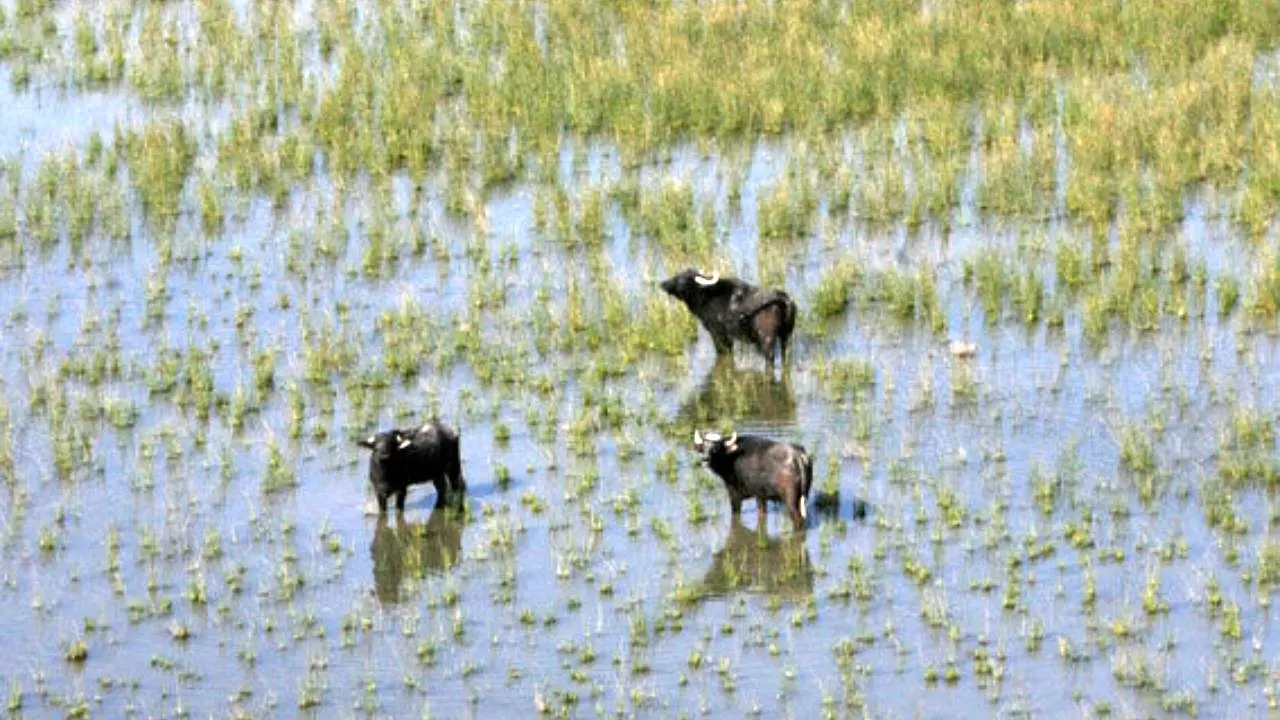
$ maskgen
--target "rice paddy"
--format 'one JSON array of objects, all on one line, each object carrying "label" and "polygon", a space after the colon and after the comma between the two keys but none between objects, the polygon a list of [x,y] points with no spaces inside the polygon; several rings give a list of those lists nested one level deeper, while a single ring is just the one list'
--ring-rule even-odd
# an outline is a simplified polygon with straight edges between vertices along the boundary
[{"label": "rice paddy", "polygon": [[[920,716],[1257,717],[1277,713],[1280,639],[1269,614],[1280,579],[1277,418],[1280,300],[1280,6],[1275,2],[661,2],[352,0],[0,1],[0,583],[1,695],[11,716],[96,717]],[[801,308],[786,367],[772,373],[745,348],[730,361],[656,281],[689,265],[787,289]],[[777,507],[759,529],[750,505],[735,523],[721,482],[694,461],[693,429],[763,433],[805,444],[816,460],[810,528],[797,534]],[[429,484],[412,489],[404,518],[365,516],[371,494],[360,436],[438,416],[461,431],[467,512],[436,512]]]}]

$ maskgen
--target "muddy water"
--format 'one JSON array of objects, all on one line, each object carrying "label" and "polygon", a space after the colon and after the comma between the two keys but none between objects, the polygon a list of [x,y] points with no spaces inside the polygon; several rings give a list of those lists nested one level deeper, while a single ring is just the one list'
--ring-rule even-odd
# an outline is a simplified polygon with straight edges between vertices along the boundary
[{"label": "muddy water", "polygon": [[[1271,334],[1243,332],[1239,313],[1221,321],[1214,312],[1143,335],[1116,329],[1101,349],[1084,340],[1079,311],[1068,311],[1062,329],[988,320],[960,274],[963,260],[985,247],[1014,248],[1023,229],[1073,239],[1069,224],[1016,228],[962,207],[959,229],[841,226],[835,239],[796,243],[787,287],[805,306],[834,257],[851,253],[872,267],[935,268],[948,330],[940,335],[859,304],[819,334],[802,325],[788,371],[774,378],[750,355],[719,364],[704,333],[678,359],[646,356],[595,388],[591,350],[538,352],[530,313],[544,287],[557,311],[572,280],[591,291],[578,257],[547,242],[533,229],[533,188],[515,187],[489,198],[487,252],[467,253],[474,228],[445,214],[437,187],[427,193],[422,211],[448,255],[402,253],[380,277],[360,272],[373,190],[355,191],[345,206],[350,234],[335,260],[290,271],[289,234],[313,238],[333,192],[322,180],[276,209],[260,198],[237,208],[223,232],[206,235],[192,218],[179,221],[168,268],[140,212],[129,244],[95,240],[87,269],[61,247],[0,271],[0,370],[15,462],[4,493],[0,635],[11,659],[0,676],[17,710],[36,718],[85,708],[99,716],[254,715],[504,717],[536,712],[803,716],[868,713],[877,717],[955,717],[957,707],[988,715],[1157,715],[1193,704],[1202,717],[1260,716],[1274,686],[1275,629],[1258,588],[1240,580],[1272,528],[1273,502],[1263,490],[1235,490],[1234,507],[1250,529],[1238,537],[1208,527],[1204,488],[1216,482],[1220,436],[1238,406],[1275,417],[1277,344]],[[839,489],[840,503],[799,537],[775,510],[760,534],[752,507],[736,525],[717,481],[695,465],[684,430],[696,423],[791,438],[815,451],[818,487]],[[434,512],[430,488],[415,489],[403,521],[368,518],[365,457],[352,441],[371,429],[415,422],[435,410],[462,429],[471,516],[465,520]],[[522,383],[488,383],[471,363],[442,360],[443,331],[415,376],[383,382],[384,314],[414,307],[448,328],[468,317],[476,283],[503,282],[507,302],[482,313],[476,331],[554,384],[547,396]],[[134,104],[117,96],[0,95],[0,152],[30,160],[136,119]],[[785,168],[786,143],[749,152],[740,217],[729,215],[722,162],[687,149],[641,173],[643,183],[688,180],[723,214],[723,251],[747,278],[759,273],[755,202]],[[165,352],[207,349],[210,377],[224,407],[205,421],[151,382]],[[1192,255],[1216,274],[1251,272],[1255,256],[1221,220],[1192,207],[1183,229]],[[612,214],[607,256],[633,309],[655,291],[655,251]],[[570,193],[621,173],[609,148],[566,146],[562,168]],[[349,344],[344,379],[307,382],[308,345],[326,331]],[[869,362],[873,386],[838,398],[820,378],[833,360]],[[1124,425],[1149,432],[1158,470],[1140,477],[1119,462]],[[93,387],[65,364],[115,346],[121,369]],[[612,401],[632,412],[622,424],[574,437],[577,418]],[[1210,577],[1239,615],[1241,638],[1228,637],[1208,599]],[[52,449],[70,432],[79,455],[72,473],[57,472]],[[274,350],[274,384],[255,390],[253,355]],[[120,428],[88,412],[105,398],[130,409]],[[296,485],[266,493],[274,452]],[[303,399],[302,434],[290,438],[291,385]],[[947,339],[976,342],[974,358],[953,358]],[[1058,500],[1047,514],[1036,491],[1048,476]],[[230,422],[238,391],[250,406],[239,429]],[[852,497],[872,504],[867,519],[852,518]],[[510,245],[516,260],[481,274]],[[49,420],[60,395],[72,420]],[[69,661],[69,647],[83,641],[88,657]]]}]

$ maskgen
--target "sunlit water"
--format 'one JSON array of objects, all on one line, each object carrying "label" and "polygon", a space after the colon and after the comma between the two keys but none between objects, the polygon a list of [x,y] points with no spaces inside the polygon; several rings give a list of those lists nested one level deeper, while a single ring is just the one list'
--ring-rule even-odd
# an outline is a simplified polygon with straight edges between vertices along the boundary
[{"label": "sunlit water", "polygon": [[[389,274],[372,280],[359,272],[367,191],[348,204],[351,236],[339,261],[295,275],[286,268],[289,233],[310,237],[331,193],[322,179],[276,211],[263,199],[235,208],[224,232],[208,237],[190,218],[180,222],[159,321],[147,313],[160,259],[140,213],[129,244],[96,240],[88,269],[61,247],[0,270],[0,377],[13,428],[17,475],[6,483],[0,633],[10,660],[0,672],[0,690],[23,689],[22,711],[36,717],[62,713],[82,698],[101,717],[256,714],[343,716],[512,717],[559,706],[574,692],[577,714],[622,713],[789,717],[868,712],[875,717],[1074,716],[1105,706],[1118,716],[1158,715],[1190,696],[1202,717],[1259,717],[1274,686],[1276,628],[1227,555],[1233,546],[1248,567],[1276,512],[1263,490],[1238,490],[1234,501],[1250,532],[1233,541],[1207,526],[1200,487],[1215,475],[1220,435],[1237,403],[1275,417],[1277,342],[1213,312],[1142,335],[1116,330],[1100,350],[1084,340],[1079,313],[1068,312],[1062,330],[987,319],[961,278],[961,262],[983,246],[1013,247],[1019,228],[984,220],[970,203],[956,229],[848,226],[835,240],[797,241],[787,287],[804,306],[835,254],[855,253],[871,266],[936,267],[948,332],[901,327],[878,309],[855,306],[821,336],[800,325],[790,366],[775,379],[748,353],[718,365],[705,333],[689,349],[689,366],[649,357],[605,386],[631,407],[654,404],[653,424],[626,430],[640,453],[622,458],[615,433],[594,435],[595,452],[574,453],[564,428],[583,404],[578,374],[566,371],[554,442],[543,442],[525,421],[546,402],[531,389],[480,383],[465,362],[372,392],[375,424],[354,417],[342,388],[331,408],[303,381],[302,318],[358,340],[357,371],[381,368],[378,316],[411,300],[447,318],[466,307],[475,266],[463,253],[474,229],[445,216],[437,187],[425,193],[425,213],[452,251],[449,261],[403,253]],[[798,537],[775,508],[761,537],[751,503],[736,526],[719,483],[696,464],[686,436],[665,430],[671,421],[718,423],[803,442],[816,454],[817,487],[838,487],[840,504]],[[414,489],[403,523],[367,517],[367,458],[353,440],[372,428],[415,423],[434,407],[460,429],[472,514],[468,522],[434,511],[430,486]],[[138,411],[134,426],[119,431],[100,419],[83,419],[93,461],[65,481],[53,470],[48,412],[31,406],[49,373],[112,336],[122,348],[123,373],[101,391]],[[151,115],[125,96],[0,93],[0,151],[33,166],[40,156]],[[161,351],[213,344],[214,387],[228,397],[253,381],[252,350],[278,347],[275,386],[238,432],[217,411],[209,422],[148,391],[147,373]],[[501,270],[511,317],[520,317],[545,281],[561,292],[586,270],[533,232],[533,189],[517,185],[488,199],[489,249],[515,245],[517,266]],[[761,145],[751,154],[741,205],[722,247],[746,278],[759,273],[755,199],[785,168],[786,145]],[[1224,221],[1192,204],[1183,229],[1192,255],[1216,274],[1247,271],[1251,256]],[[654,254],[614,215],[607,256],[632,301],[656,291]],[[729,217],[719,163],[687,148],[641,173],[645,183],[687,177]],[[1156,489],[1149,497],[1118,461],[1119,422],[1158,426]],[[841,358],[870,362],[874,389],[837,403],[820,386],[817,363]],[[607,147],[569,145],[561,168],[571,188],[616,178],[621,170]],[[1210,576],[1239,611],[1243,639],[1225,639],[1205,605]],[[297,488],[266,495],[260,488],[273,442],[297,476]],[[288,438],[288,384],[305,387],[306,431]],[[1041,513],[1031,480],[1061,475],[1055,513]],[[583,367],[584,357],[535,356],[539,371]],[[865,568],[869,597],[849,597],[851,562]],[[1095,547],[1077,551],[1063,528],[1088,525]],[[1143,594],[1153,576],[1167,610],[1147,613]],[[64,376],[73,414],[80,398],[101,392]],[[676,483],[663,480],[658,466],[668,449],[678,458]],[[947,338],[977,343],[973,358],[952,357]],[[83,664],[64,660],[65,648],[82,638],[89,648]],[[1135,687],[1126,673],[1141,664],[1158,689]],[[119,537],[119,568],[109,569],[110,533]],[[853,497],[871,503],[866,520],[852,518]],[[974,656],[992,658],[1000,676],[980,673]],[[1010,611],[1002,601],[1015,578],[1020,590]],[[907,570],[920,564],[931,576],[918,585]],[[511,429],[509,442],[494,440],[499,421]],[[510,334],[509,321],[474,331]],[[963,509],[951,528],[943,504]],[[1073,231],[1055,219],[1050,238]],[[1099,562],[1099,547],[1123,558]],[[1097,599],[1082,599],[1091,576]],[[710,519],[692,523],[696,504]]]}]

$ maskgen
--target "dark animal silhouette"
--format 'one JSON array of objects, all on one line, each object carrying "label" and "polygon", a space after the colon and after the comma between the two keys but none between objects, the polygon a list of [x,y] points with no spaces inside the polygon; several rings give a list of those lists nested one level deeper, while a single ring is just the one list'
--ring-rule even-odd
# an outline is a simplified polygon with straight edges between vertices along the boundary
[{"label": "dark animal silhouette", "polygon": [[787,293],[781,290],[763,289],[736,278],[722,278],[718,273],[708,276],[690,267],[661,282],[660,288],[673,297],[682,301],[697,318],[710,335],[719,354],[731,354],[736,340],[751,342],[772,365],[776,348],[785,364],[788,343],[795,325],[796,305]]},{"label": "dark animal silhouette", "polygon": [[709,432],[704,435],[695,429],[694,448],[703,455],[702,462],[722,479],[728,492],[733,516],[740,515],[743,498],[756,499],[760,527],[764,528],[767,502],[778,501],[786,505],[794,527],[799,531],[805,528],[807,517],[807,501],[813,477],[812,459],[802,445],[776,441],[759,436],[734,434],[726,439],[717,433]]},{"label": "dark animal silhouette", "polygon": [[465,497],[466,485],[461,469],[458,432],[436,419],[414,429],[395,429],[379,432],[357,443],[372,451],[368,473],[377,499],[380,513],[386,513],[387,498],[395,494],[398,511],[403,512],[408,486],[429,482],[433,483],[437,492],[436,508],[442,507],[448,503],[461,503]]},{"label": "dark animal silhouette", "polygon": [[735,421],[791,422],[796,419],[797,405],[789,374],[784,371],[780,380],[775,378],[772,373],[736,369],[731,358],[721,356],[696,390],[682,404],[677,412],[677,418],[687,424],[701,425]]},{"label": "dark animal silhouette", "polygon": [[[812,505],[819,515],[827,519],[833,520],[839,517],[839,510],[841,499],[840,490],[832,492],[817,491],[815,499]],[[855,497],[850,504],[850,512],[852,520],[865,520],[870,508],[869,504],[865,500]]]},{"label": "dark animal silhouette", "polygon": [[465,515],[445,509],[433,511],[426,522],[406,522],[402,515],[394,526],[389,523],[386,515],[379,516],[371,547],[375,592],[380,602],[393,604],[401,601],[405,579],[422,580],[429,574],[442,572],[458,564],[462,555],[462,539],[465,526]]},{"label": "dark animal silhouette", "polygon": [[701,581],[699,597],[706,595],[723,595],[737,591],[749,591],[798,600],[813,594],[815,575],[807,550],[803,535],[798,534],[783,538],[770,538],[762,527],[755,530],[747,528],[736,516],[732,521],[729,535],[723,547],[715,553],[711,566]]}]

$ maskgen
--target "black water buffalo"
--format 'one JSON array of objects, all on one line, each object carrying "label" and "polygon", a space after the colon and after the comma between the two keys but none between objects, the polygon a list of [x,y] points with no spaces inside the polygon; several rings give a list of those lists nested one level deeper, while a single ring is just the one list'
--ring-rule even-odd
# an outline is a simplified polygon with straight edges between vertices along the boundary
[{"label": "black water buffalo", "polygon": [[785,363],[788,342],[795,325],[796,305],[785,291],[763,289],[736,278],[722,278],[718,273],[708,276],[690,267],[661,282],[662,290],[685,304],[711,336],[718,353],[730,355],[735,340],[749,341],[760,351],[769,363],[774,362],[775,346],[780,351],[781,359]]},{"label": "black water buffalo", "polygon": [[461,469],[458,432],[436,419],[417,428],[382,431],[359,441],[360,445],[372,451],[368,473],[377,499],[380,514],[386,512],[387,499],[392,495],[396,496],[397,511],[403,512],[408,486],[429,482],[434,484],[437,496],[436,503],[437,509],[451,502],[461,502],[466,492],[466,485]]},{"label": "black water buffalo", "polygon": [[426,523],[408,522],[401,518],[396,525],[390,525],[385,515],[379,516],[371,548],[375,593],[381,603],[396,604],[402,600],[402,589],[406,580],[421,580],[430,574],[441,573],[457,565],[462,556],[462,543],[466,516],[446,510],[433,511]]},{"label": "black water buffalo", "polygon": [[723,480],[729,495],[733,516],[739,516],[743,498],[754,498],[757,504],[760,528],[764,526],[767,501],[780,501],[787,506],[794,527],[802,531],[807,519],[807,500],[812,482],[812,459],[802,445],[776,441],[758,436],[733,434],[727,439],[716,433],[709,432],[705,435],[694,430],[694,448],[703,455],[702,462]]}]

